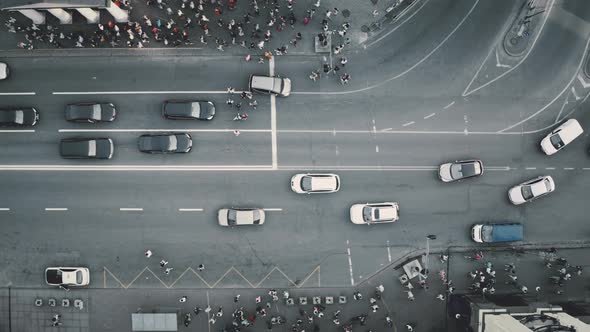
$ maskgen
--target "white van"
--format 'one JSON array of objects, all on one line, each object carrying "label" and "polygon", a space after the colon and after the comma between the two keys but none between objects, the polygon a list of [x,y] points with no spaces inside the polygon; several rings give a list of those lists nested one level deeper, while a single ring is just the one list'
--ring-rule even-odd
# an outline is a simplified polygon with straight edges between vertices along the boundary
[{"label": "white van", "polygon": [[291,92],[291,83],[290,79],[286,78],[276,77],[264,75],[255,75],[250,75],[249,85],[250,91],[258,92],[261,93],[272,94],[280,96],[285,97],[289,96]]},{"label": "white van", "polygon": [[2,80],[6,79],[9,75],[9,68],[7,64],[2,62],[0,62],[0,80]]},{"label": "white van", "polygon": [[570,119],[558,127],[545,137],[542,140],[540,144],[543,151],[546,155],[551,155],[557,152],[570,143],[584,132],[581,126],[578,121],[574,119]]}]

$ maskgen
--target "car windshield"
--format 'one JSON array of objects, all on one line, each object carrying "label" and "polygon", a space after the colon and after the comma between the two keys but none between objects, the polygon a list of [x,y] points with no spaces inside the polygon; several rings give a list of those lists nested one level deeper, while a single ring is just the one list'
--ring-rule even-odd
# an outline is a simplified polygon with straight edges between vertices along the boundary
[{"label": "car windshield", "polygon": [[78,284],[82,284],[83,278],[82,272],[81,271],[77,271],[76,274],[76,283]]},{"label": "car windshield", "polygon": [[534,197],[531,185],[524,185],[523,187],[522,185],[521,191],[522,195],[525,200],[528,200]]},{"label": "car windshield", "polygon": [[90,117],[92,119],[100,120],[101,118],[101,106],[98,104],[94,104],[96,105],[92,105]]},{"label": "car windshield", "polygon": [[301,180],[301,188],[306,191],[308,191],[312,190],[312,177],[308,176],[304,176]]},{"label": "car windshield", "polygon": [[190,115],[197,118],[200,116],[201,110],[200,104],[197,102],[193,102],[190,107],[191,111]]},{"label": "car windshield", "polygon": [[462,170],[462,166],[459,164],[453,164],[450,169],[451,175],[451,176],[453,179],[457,179],[463,177]]},{"label": "car windshield", "polygon": [[[367,206],[363,208],[363,220],[367,222],[371,221],[373,220],[372,215],[372,208]],[[376,210],[376,215],[378,215],[378,213]]]},{"label": "car windshield", "polygon": [[551,190],[551,185],[549,179],[544,179],[544,181],[543,181],[545,185],[546,189],[546,192],[550,192]]},{"label": "car windshield", "polygon": [[89,141],[88,142],[88,156],[95,157],[96,155],[97,149],[96,140],[91,140]]},{"label": "car windshield", "polygon": [[481,237],[484,242],[489,242],[493,239],[492,238],[493,227],[488,225],[484,225],[481,230]]},{"label": "car windshield", "polygon": [[173,135],[169,137],[169,141],[168,150],[172,151],[177,149],[177,142],[178,144],[177,137]]},{"label": "car windshield", "polygon": [[228,211],[228,215],[227,217],[228,221],[228,225],[234,225],[236,222],[237,215],[237,211],[232,209],[231,209],[229,210]]},{"label": "car windshield", "polygon": [[15,115],[14,122],[18,124],[23,124],[24,122],[24,112],[22,110],[18,110],[14,113]]},{"label": "car windshield", "polygon": [[558,150],[562,148],[565,144],[564,143],[561,139],[558,133],[550,137],[550,141],[554,148]]}]

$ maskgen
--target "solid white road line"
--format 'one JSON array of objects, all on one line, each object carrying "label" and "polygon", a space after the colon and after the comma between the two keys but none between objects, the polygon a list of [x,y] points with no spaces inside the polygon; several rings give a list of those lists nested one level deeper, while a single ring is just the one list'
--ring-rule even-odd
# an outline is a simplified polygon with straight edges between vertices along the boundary
[{"label": "solid white road line", "polygon": [[0,211],[10,211],[10,208],[0,208]]},{"label": "solid white road line", "polygon": [[[59,129],[58,132],[76,133],[81,132],[145,132],[210,132],[214,133],[221,132],[229,132],[233,133],[234,129],[197,129],[181,128],[176,129]],[[241,133],[247,132],[258,133],[268,133],[272,131],[269,129],[240,129]]]},{"label": "solid white road line", "polygon": [[351,253],[349,244],[349,240],[346,241],[347,245],[347,252],[349,267],[350,277],[351,281],[351,285],[354,286],[354,279],[352,266]]},{"label": "solid white road line", "polygon": [[34,92],[3,92],[5,93],[0,93],[0,96],[14,96],[31,95],[36,95],[36,93]]},{"label": "solid white road line", "polygon": [[279,212],[284,210],[281,208],[263,208],[264,211],[274,212],[276,212],[274,211]]},{"label": "solid white road line", "polygon": [[143,211],[143,208],[119,208],[120,211]]},{"label": "solid white road line", "polygon": [[388,256],[388,260],[391,264],[392,258],[391,253],[389,240],[387,240],[387,250]]},{"label": "solid white road line", "polygon": [[45,211],[68,211],[68,208],[45,208]]},{"label": "solid white road line", "polygon": [[204,210],[201,208],[179,208],[178,211],[183,212],[201,212]]},{"label": "solid white road line", "polygon": [[[275,94],[270,96],[271,114],[271,146],[272,164],[272,168],[276,170],[278,166],[278,160],[277,133],[276,98]],[[272,57],[269,61],[269,70],[270,76],[274,76],[275,70],[275,57]]]},{"label": "solid white road line", "polygon": [[[84,92],[80,91],[64,91],[52,92],[53,95],[128,95],[151,94],[227,94],[227,90],[212,90],[208,91],[198,90],[193,91],[88,91]],[[241,94],[243,91],[235,91],[236,94]]]},{"label": "solid white road line", "polygon": [[36,131],[34,130],[0,130],[0,133],[33,133]]}]

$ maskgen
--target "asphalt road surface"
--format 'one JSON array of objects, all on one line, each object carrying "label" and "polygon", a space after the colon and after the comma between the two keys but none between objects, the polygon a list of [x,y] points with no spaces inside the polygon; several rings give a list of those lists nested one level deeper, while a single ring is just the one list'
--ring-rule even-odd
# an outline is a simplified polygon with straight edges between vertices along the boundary
[{"label": "asphalt road surface", "polygon": [[[322,55],[305,54],[277,57],[269,64],[246,63],[240,55],[168,56],[92,56],[94,50],[77,50],[64,57],[16,56],[3,59],[12,67],[12,78],[0,83],[0,106],[35,106],[42,116],[38,125],[28,131],[8,130],[0,131],[0,257],[4,263],[0,271],[0,285],[42,286],[44,266],[82,265],[91,267],[93,287],[151,287],[340,286],[355,284],[410,251],[424,248],[426,234],[437,234],[434,247],[473,246],[468,233],[470,224],[485,221],[517,221],[525,224],[525,242],[547,245],[585,240],[590,231],[585,213],[585,190],[590,184],[590,168],[587,133],[556,155],[548,158],[539,149],[539,140],[565,118],[576,117],[584,128],[590,128],[586,99],[590,91],[590,81],[583,69],[588,48],[590,3],[583,1],[556,1],[531,52],[511,66],[493,52],[517,7],[510,1],[427,1],[418,14],[401,23],[381,39],[347,54],[351,82],[343,87],[335,77],[313,82],[306,76],[323,62]],[[246,121],[231,121],[237,111],[226,105],[228,85],[243,91],[252,73],[277,73],[293,79],[293,95],[285,99],[256,95],[259,106]],[[82,136],[112,137],[116,151],[111,161],[72,161],[59,158],[59,139]],[[187,155],[147,155],[137,151],[137,137],[147,132],[189,131],[195,140],[193,151]],[[212,122],[169,121],[160,116],[164,99],[212,99],[219,109]],[[348,208],[355,202],[398,201],[402,218],[394,225],[356,226],[349,222]],[[63,116],[65,104],[83,101],[113,102],[120,112],[113,124],[90,125],[65,123]],[[337,172],[343,181],[339,193],[322,195],[298,195],[290,191],[290,177],[297,172]],[[509,187],[543,173],[555,177],[557,189],[552,195],[524,206],[512,206],[506,198]],[[455,184],[442,184],[435,174],[440,163],[464,158],[482,158],[486,169],[483,177]],[[217,209],[230,206],[267,208],[265,226],[227,229],[216,225]],[[166,276],[157,264],[160,259],[167,259],[174,270]],[[199,264],[206,264],[199,278],[188,272]],[[147,248],[155,253],[149,260],[142,256]],[[145,278],[151,272],[159,278]]]}]

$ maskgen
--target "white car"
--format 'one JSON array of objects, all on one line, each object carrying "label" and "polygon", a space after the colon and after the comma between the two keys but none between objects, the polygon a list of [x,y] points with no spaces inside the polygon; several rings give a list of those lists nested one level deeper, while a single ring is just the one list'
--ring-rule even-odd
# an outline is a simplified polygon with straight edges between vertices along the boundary
[{"label": "white car", "polygon": [[337,192],[340,188],[340,179],[338,175],[334,174],[311,174],[297,174],[292,177],[291,182],[291,188],[294,192],[302,194],[303,193],[311,194],[312,193],[332,193]]},{"label": "white car", "polygon": [[546,155],[553,155],[575,139],[583,133],[583,129],[577,120],[573,119],[570,119],[555,129],[549,134],[540,141],[541,148]]},{"label": "white car", "polygon": [[0,80],[2,80],[6,79],[9,75],[9,68],[7,64],[2,62],[0,62]]},{"label": "white car", "polygon": [[350,218],[353,224],[369,224],[392,223],[399,219],[399,204],[395,202],[386,202],[382,203],[377,203],[355,204],[350,207]]},{"label": "white car", "polygon": [[439,166],[439,177],[441,181],[446,182],[460,181],[467,178],[479,176],[483,174],[483,163],[479,160],[464,160],[462,161],[457,161],[443,164]]},{"label": "white car", "polygon": [[225,209],[226,208],[218,210],[218,222],[220,226],[230,226],[253,225],[260,225],[264,224],[265,220],[265,210],[258,208],[233,208]]},{"label": "white car", "polygon": [[554,191],[556,186],[552,177],[547,175],[548,176],[540,176],[520,184],[511,188],[508,192],[509,200],[515,205],[519,205],[533,200],[546,195]]},{"label": "white car", "polygon": [[45,271],[45,277],[47,285],[58,286],[84,286],[89,285],[90,281],[90,276],[89,269],[85,267],[48,267]]}]

